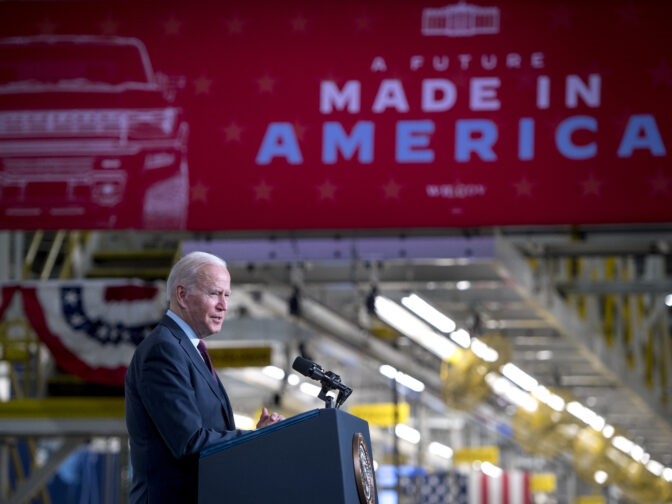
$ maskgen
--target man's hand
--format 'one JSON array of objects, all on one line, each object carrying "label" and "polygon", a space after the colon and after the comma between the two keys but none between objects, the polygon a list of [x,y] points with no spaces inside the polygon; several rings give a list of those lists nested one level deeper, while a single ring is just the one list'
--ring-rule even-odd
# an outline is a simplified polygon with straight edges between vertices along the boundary
[{"label": "man's hand", "polygon": [[284,417],[276,412],[269,414],[267,408],[263,408],[262,413],[260,419],[255,427],[258,429],[277,423],[285,419]]}]

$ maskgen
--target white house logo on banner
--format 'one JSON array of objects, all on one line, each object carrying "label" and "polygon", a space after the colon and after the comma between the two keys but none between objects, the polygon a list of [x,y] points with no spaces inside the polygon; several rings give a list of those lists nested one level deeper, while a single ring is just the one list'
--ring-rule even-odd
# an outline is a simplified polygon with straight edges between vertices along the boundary
[{"label": "white house logo on banner", "polygon": [[438,8],[424,8],[422,15],[422,35],[429,36],[466,37],[483,34],[498,34],[500,27],[500,12],[498,7],[482,7],[465,3],[460,3]]}]

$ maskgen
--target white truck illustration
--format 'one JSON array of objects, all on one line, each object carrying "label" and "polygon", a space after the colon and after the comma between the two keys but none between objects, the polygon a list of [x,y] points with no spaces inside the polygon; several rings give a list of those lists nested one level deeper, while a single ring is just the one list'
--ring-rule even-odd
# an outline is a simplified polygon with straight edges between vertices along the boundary
[{"label": "white truck illustration", "polygon": [[187,146],[189,129],[182,110],[173,104],[178,82],[153,72],[145,46],[136,38],[77,35],[50,35],[0,38],[0,228],[114,228],[183,229],[186,225],[188,182]]}]

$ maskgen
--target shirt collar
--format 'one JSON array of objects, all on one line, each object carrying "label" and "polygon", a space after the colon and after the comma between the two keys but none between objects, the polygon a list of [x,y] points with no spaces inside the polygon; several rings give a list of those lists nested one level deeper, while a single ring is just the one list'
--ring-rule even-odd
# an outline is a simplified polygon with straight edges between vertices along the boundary
[{"label": "shirt collar", "polygon": [[168,308],[167,315],[173,320],[174,320],[187,336],[192,344],[197,348],[198,343],[200,341],[193,329],[181,318],[176,314],[169,309]]}]

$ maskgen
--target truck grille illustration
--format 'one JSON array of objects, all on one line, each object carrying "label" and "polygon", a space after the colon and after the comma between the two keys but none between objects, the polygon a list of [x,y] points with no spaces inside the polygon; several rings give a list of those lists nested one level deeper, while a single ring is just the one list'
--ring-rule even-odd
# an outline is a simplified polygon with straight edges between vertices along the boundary
[{"label": "truck grille illustration", "polygon": [[186,226],[188,181],[187,147],[189,128],[181,108],[172,104],[179,84],[153,72],[145,46],[136,38],[61,35],[0,38],[0,221],[9,223],[10,227],[33,226],[39,222],[46,227],[133,227],[165,229],[182,229]]}]

